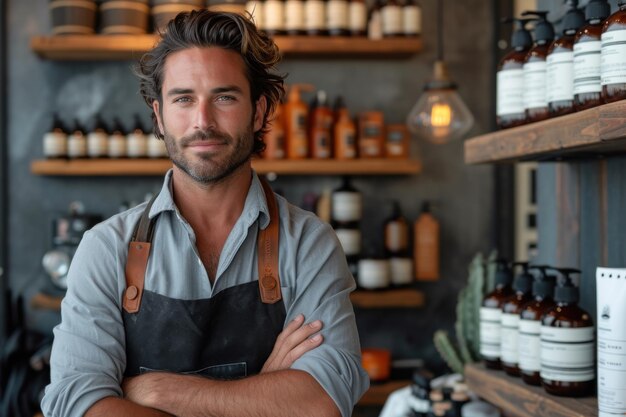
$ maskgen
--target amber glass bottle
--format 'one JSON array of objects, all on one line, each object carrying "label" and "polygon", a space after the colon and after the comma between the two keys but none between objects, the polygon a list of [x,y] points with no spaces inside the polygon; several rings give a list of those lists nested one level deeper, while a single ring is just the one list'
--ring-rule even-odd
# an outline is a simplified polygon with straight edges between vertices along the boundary
[{"label": "amber glass bottle", "polygon": [[535,122],[547,119],[549,116],[546,82],[547,76],[547,64],[546,60],[547,54],[550,44],[554,38],[554,30],[552,24],[546,20],[547,12],[536,12],[526,11],[522,15],[535,15],[539,17],[534,29],[534,42],[525,59],[523,67],[524,83],[524,105],[526,116],[526,122]]},{"label": "amber glass bottle", "polygon": [[495,289],[486,295],[483,300],[480,310],[480,353],[485,364],[488,368],[495,369],[501,369],[500,355],[501,333],[501,322],[502,308],[506,299],[514,293],[511,287],[512,278],[512,274],[508,261],[500,259],[496,261],[496,285]]},{"label": "amber glass bottle", "polygon": [[327,100],[327,95],[325,91],[319,89],[311,107],[309,123],[309,143],[310,157],[316,159],[326,159],[331,157],[331,151],[332,147],[331,140],[332,122],[333,116]]},{"label": "amber glass bottle", "polygon": [[606,0],[593,0],[585,7],[585,18],[587,22],[576,34],[573,48],[574,52],[574,106],[576,111],[584,110],[602,104],[601,69],[600,65],[601,55],[601,35],[603,22],[610,13],[610,6]]},{"label": "amber glass bottle", "polygon": [[578,288],[573,285],[570,274],[581,272],[574,269],[558,269],[561,274],[555,292],[555,297],[556,306],[546,311],[542,319],[541,334],[541,369],[540,373],[543,387],[549,393],[554,395],[576,397],[588,395],[593,392],[595,375],[595,330],[591,316],[577,305],[579,298]]},{"label": "amber glass bottle", "polygon": [[584,15],[582,11],[577,8],[578,0],[567,0],[568,10],[563,19],[562,24],[562,36],[552,42],[548,51],[547,62],[547,98],[550,115],[552,117],[568,114],[574,112],[573,71],[574,64],[573,47],[576,33],[581,26],[585,23]]},{"label": "amber glass bottle", "polygon": [[519,324],[518,351],[518,359],[521,375],[524,382],[530,385],[541,385],[540,368],[540,346],[541,320],[544,312],[556,305],[553,299],[556,276],[546,274],[546,266],[534,266],[530,268],[539,270],[539,275],[536,277],[532,287],[533,299],[522,307]]},{"label": "amber glass bottle", "polygon": [[626,0],[617,0],[619,10],[613,14],[604,22],[602,31],[601,70],[602,96],[605,103],[626,99]]},{"label": "amber glass bottle", "polygon": [[356,126],[354,122],[351,118],[342,98],[338,96],[334,104],[335,120],[333,131],[333,138],[334,158],[343,160],[346,159],[353,159],[357,156],[356,133]]},{"label": "amber glass bottle", "polygon": [[522,266],[523,272],[516,276],[513,285],[514,294],[506,299],[502,307],[501,326],[501,364],[506,373],[513,376],[520,376],[520,370],[518,366],[518,342],[520,313],[523,306],[532,299],[532,287],[533,277],[528,271],[528,262],[518,262],[513,264]]},{"label": "amber glass bottle", "polygon": [[512,50],[506,54],[499,64],[497,71],[497,124],[500,129],[510,128],[524,124],[526,116],[524,109],[523,95],[524,89],[523,67],[524,61],[529,50],[532,45],[532,39],[530,33],[526,28],[526,24],[534,19],[505,19],[503,23],[514,22],[514,29],[511,40]]}]

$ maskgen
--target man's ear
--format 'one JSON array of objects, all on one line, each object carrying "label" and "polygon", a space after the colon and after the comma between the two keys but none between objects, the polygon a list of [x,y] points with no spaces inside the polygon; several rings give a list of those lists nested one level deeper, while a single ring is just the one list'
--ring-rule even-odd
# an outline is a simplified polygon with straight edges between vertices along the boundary
[{"label": "man's ear", "polygon": [[263,121],[265,113],[267,106],[267,100],[265,96],[261,96],[255,103],[255,108],[254,123],[253,132],[259,131],[263,126]]},{"label": "man's ear", "polygon": [[165,133],[165,131],[163,126],[163,122],[162,120],[160,111],[159,102],[158,100],[153,100],[152,105],[153,111],[157,120],[158,128],[160,132],[159,132],[163,137]]}]

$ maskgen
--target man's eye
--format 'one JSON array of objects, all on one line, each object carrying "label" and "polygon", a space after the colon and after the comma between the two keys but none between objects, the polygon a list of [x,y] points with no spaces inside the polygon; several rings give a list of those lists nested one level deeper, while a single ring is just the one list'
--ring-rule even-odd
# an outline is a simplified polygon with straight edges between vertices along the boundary
[{"label": "man's eye", "polygon": [[175,99],[174,102],[181,103],[191,102],[190,101],[192,100],[188,97],[179,97]]},{"label": "man's eye", "polygon": [[217,101],[234,101],[235,99],[235,97],[233,96],[223,95],[225,96],[221,96],[217,97]]}]

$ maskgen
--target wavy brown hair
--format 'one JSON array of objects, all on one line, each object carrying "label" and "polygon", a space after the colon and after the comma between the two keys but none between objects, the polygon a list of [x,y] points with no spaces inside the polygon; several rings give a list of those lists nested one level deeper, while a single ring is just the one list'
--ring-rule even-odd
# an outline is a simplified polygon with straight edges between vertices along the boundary
[{"label": "wavy brown hair", "polygon": [[[266,97],[267,104],[261,129],[254,133],[254,152],[258,154],[265,149],[263,138],[268,129],[267,125],[268,119],[284,95],[284,76],[274,73],[276,66],[280,59],[278,48],[271,38],[257,29],[253,22],[247,17],[236,13],[220,12],[213,12],[206,10],[193,11],[180,13],[169,22],[166,28],[161,34],[161,38],[158,44],[141,58],[134,71],[140,79],[140,92],[150,109],[156,99],[159,103],[162,110],[162,93],[163,75],[166,59],[171,53],[190,48],[215,46],[239,52],[246,66],[246,76],[250,84],[251,97],[253,108],[259,98]],[[152,113],[154,131],[156,136],[163,140],[163,133],[159,130],[156,115]]]}]

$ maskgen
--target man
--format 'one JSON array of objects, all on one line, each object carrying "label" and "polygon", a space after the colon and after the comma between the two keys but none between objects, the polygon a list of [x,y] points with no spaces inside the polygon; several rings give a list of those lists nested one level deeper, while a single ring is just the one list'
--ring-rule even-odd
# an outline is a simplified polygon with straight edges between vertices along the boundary
[{"label": "man", "polygon": [[201,11],[178,15],[169,25],[159,44],[142,59],[138,69],[143,97],[154,111],[155,131],[164,139],[174,167],[167,174],[162,190],[153,201],[113,217],[85,234],[69,272],[69,288],[62,307],[62,323],[56,328],[51,364],[51,381],[41,405],[48,417],[91,416],[350,416],[353,406],[367,388],[367,377],[360,365],[359,341],[349,294],[355,287],[338,241],[328,225],[275,195],[251,170],[250,155],[263,149],[262,137],[266,124],[283,91],[283,78],[270,72],[279,59],[276,45],[247,19],[236,14]]}]

